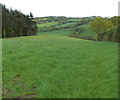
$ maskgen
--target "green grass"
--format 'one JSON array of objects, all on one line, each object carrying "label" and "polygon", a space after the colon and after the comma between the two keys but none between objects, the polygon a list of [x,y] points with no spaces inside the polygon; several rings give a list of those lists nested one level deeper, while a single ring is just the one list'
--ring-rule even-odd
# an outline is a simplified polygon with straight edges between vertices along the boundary
[{"label": "green grass", "polygon": [[38,27],[51,27],[49,26],[57,25],[59,23],[57,22],[49,22],[47,23],[37,24]]},{"label": "green grass", "polygon": [[66,23],[64,24],[56,26],[58,27],[71,27],[75,25],[77,23]]},{"label": "green grass", "polygon": [[3,64],[3,97],[16,98],[34,98],[32,97],[41,98],[114,98],[118,97],[118,70],[117,66],[118,62],[117,58],[118,44],[109,42],[100,42],[84,40],[69,37],[65,36],[61,36],[72,32],[69,30],[64,30],[60,31],[56,31],[47,33],[39,33],[40,36],[36,36],[24,37],[17,38],[3,39],[3,60],[2,58]]},{"label": "green grass", "polygon": [[84,30],[81,34],[80,32],[80,37],[87,36],[93,36],[91,37],[96,38],[96,33],[90,29],[90,24],[81,25],[84,27]]},{"label": "green grass", "polygon": [[60,30],[48,32],[41,32],[37,34],[40,36],[49,35],[52,36],[50,35],[55,36],[67,36],[71,34],[73,34],[73,30],[71,28]]}]

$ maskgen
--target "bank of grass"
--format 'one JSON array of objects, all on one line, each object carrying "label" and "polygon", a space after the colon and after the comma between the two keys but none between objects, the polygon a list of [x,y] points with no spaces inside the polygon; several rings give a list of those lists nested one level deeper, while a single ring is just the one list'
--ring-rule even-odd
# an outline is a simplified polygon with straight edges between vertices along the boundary
[{"label": "bank of grass", "polygon": [[[114,98],[118,97],[118,72],[117,63],[118,65],[117,54],[118,56],[117,49],[118,45],[116,43],[106,42],[100,42],[85,40],[78,39],[65,36],[65,31],[66,31],[66,34],[70,33],[65,30],[57,31],[46,33],[40,33],[39,36],[29,37],[14,38],[8,39],[3,39],[3,46],[2,51],[3,51],[2,55],[3,55],[2,61],[3,65],[3,98],[34,98],[32,97],[39,98]],[[60,33],[64,35],[64,36],[60,36]],[[47,34],[53,34],[50,36]],[[59,34],[56,37],[55,34]]]}]

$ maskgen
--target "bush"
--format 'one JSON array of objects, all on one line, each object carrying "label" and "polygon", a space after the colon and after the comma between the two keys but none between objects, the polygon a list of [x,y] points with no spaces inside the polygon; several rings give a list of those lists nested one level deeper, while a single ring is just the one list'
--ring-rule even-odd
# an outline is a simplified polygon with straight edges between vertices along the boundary
[{"label": "bush", "polygon": [[76,27],[78,28],[74,28],[74,34],[78,35],[84,31],[84,27]]},{"label": "bush", "polygon": [[71,37],[80,38],[80,36],[75,34],[70,35],[68,36]]},{"label": "bush", "polygon": [[118,38],[117,33],[117,27],[115,26],[107,30],[105,35],[104,36],[102,40],[111,41],[115,41],[113,42],[117,41],[117,36]]},{"label": "bush", "polygon": [[92,21],[90,26],[93,31],[96,32],[97,36],[97,40],[100,41],[102,40],[104,36],[106,31],[111,28],[113,27],[113,23],[107,19],[100,17],[95,18],[93,21]]},{"label": "bush", "polygon": [[97,40],[91,36],[82,36],[84,37],[80,37],[80,38],[88,40]]},{"label": "bush", "polygon": [[88,22],[88,20],[86,19],[82,19],[81,22],[81,24],[87,24]]},{"label": "bush", "polygon": [[113,35],[113,41],[116,42],[120,43],[120,26],[118,26],[117,28],[116,26],[116,31]]}]

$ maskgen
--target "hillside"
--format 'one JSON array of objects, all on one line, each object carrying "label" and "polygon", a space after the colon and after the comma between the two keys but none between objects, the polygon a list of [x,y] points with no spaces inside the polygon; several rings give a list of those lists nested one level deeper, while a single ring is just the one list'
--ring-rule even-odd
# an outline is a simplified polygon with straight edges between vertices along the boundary
[{"label": "hillside", "polygon": [[[114,43],[106,41],[95,41],[83,39],[81,37],[90,36],[95,39],[96,37],[96,33],[92,31],[90,27],[90,23],[85,23],[87,21],[79,22],[80,19],[70,19],[65,22],[67,23],[62,23],[58,21],[48,22],[50,21],[45,19],[42,23],[39,18],[39,24],[37,24],[38,28],[38,32],[36,36],[24,36],[12,38],[6,38],[2,40],[3,44],[2,52],[3,54],[2,62],[3,64],[3,97],[6,98],[117,98],[118,96],[118,43]],[[77,38],[69,36],[74,34],[74,28],[83,26],[84,31],[77,35]]]},{"label": "hillside", "polygon": [[[73,38],[64,35],[71,32],[69,28],[69,30],[64,30],[47,33],[42,33],[38,36],[23,37],[15,38],[3,39],[3,97],[10,97],[15,98],[13,97],[30,98],[34,97],[41,98],[84,98],[114,98],[118,96],[117,91],[117,84],[118,80],[117,75],[117,62],[118,64],[117,57],[117,43],[105,42],[98,42],[92,41]],[[60,35],[61,32],[61,37]]]}]

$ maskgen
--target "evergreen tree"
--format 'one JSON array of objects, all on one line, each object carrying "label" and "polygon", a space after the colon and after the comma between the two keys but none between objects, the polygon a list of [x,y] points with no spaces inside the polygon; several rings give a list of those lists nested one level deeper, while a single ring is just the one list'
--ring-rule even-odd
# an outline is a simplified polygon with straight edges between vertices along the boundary
[{"label": "evergreen tree", "polygon": [[10,37],[25,36],[36,35],[37,33],[37,27],[36,22],[34,22],[32,21],[33,17],[32,13],[30,11],[30,15],[25,15],[19,11],[17,10],[7,9],[3,4],[2,7],[2,19],[3,17],[2,22],[2,36],[3,38]]}]

